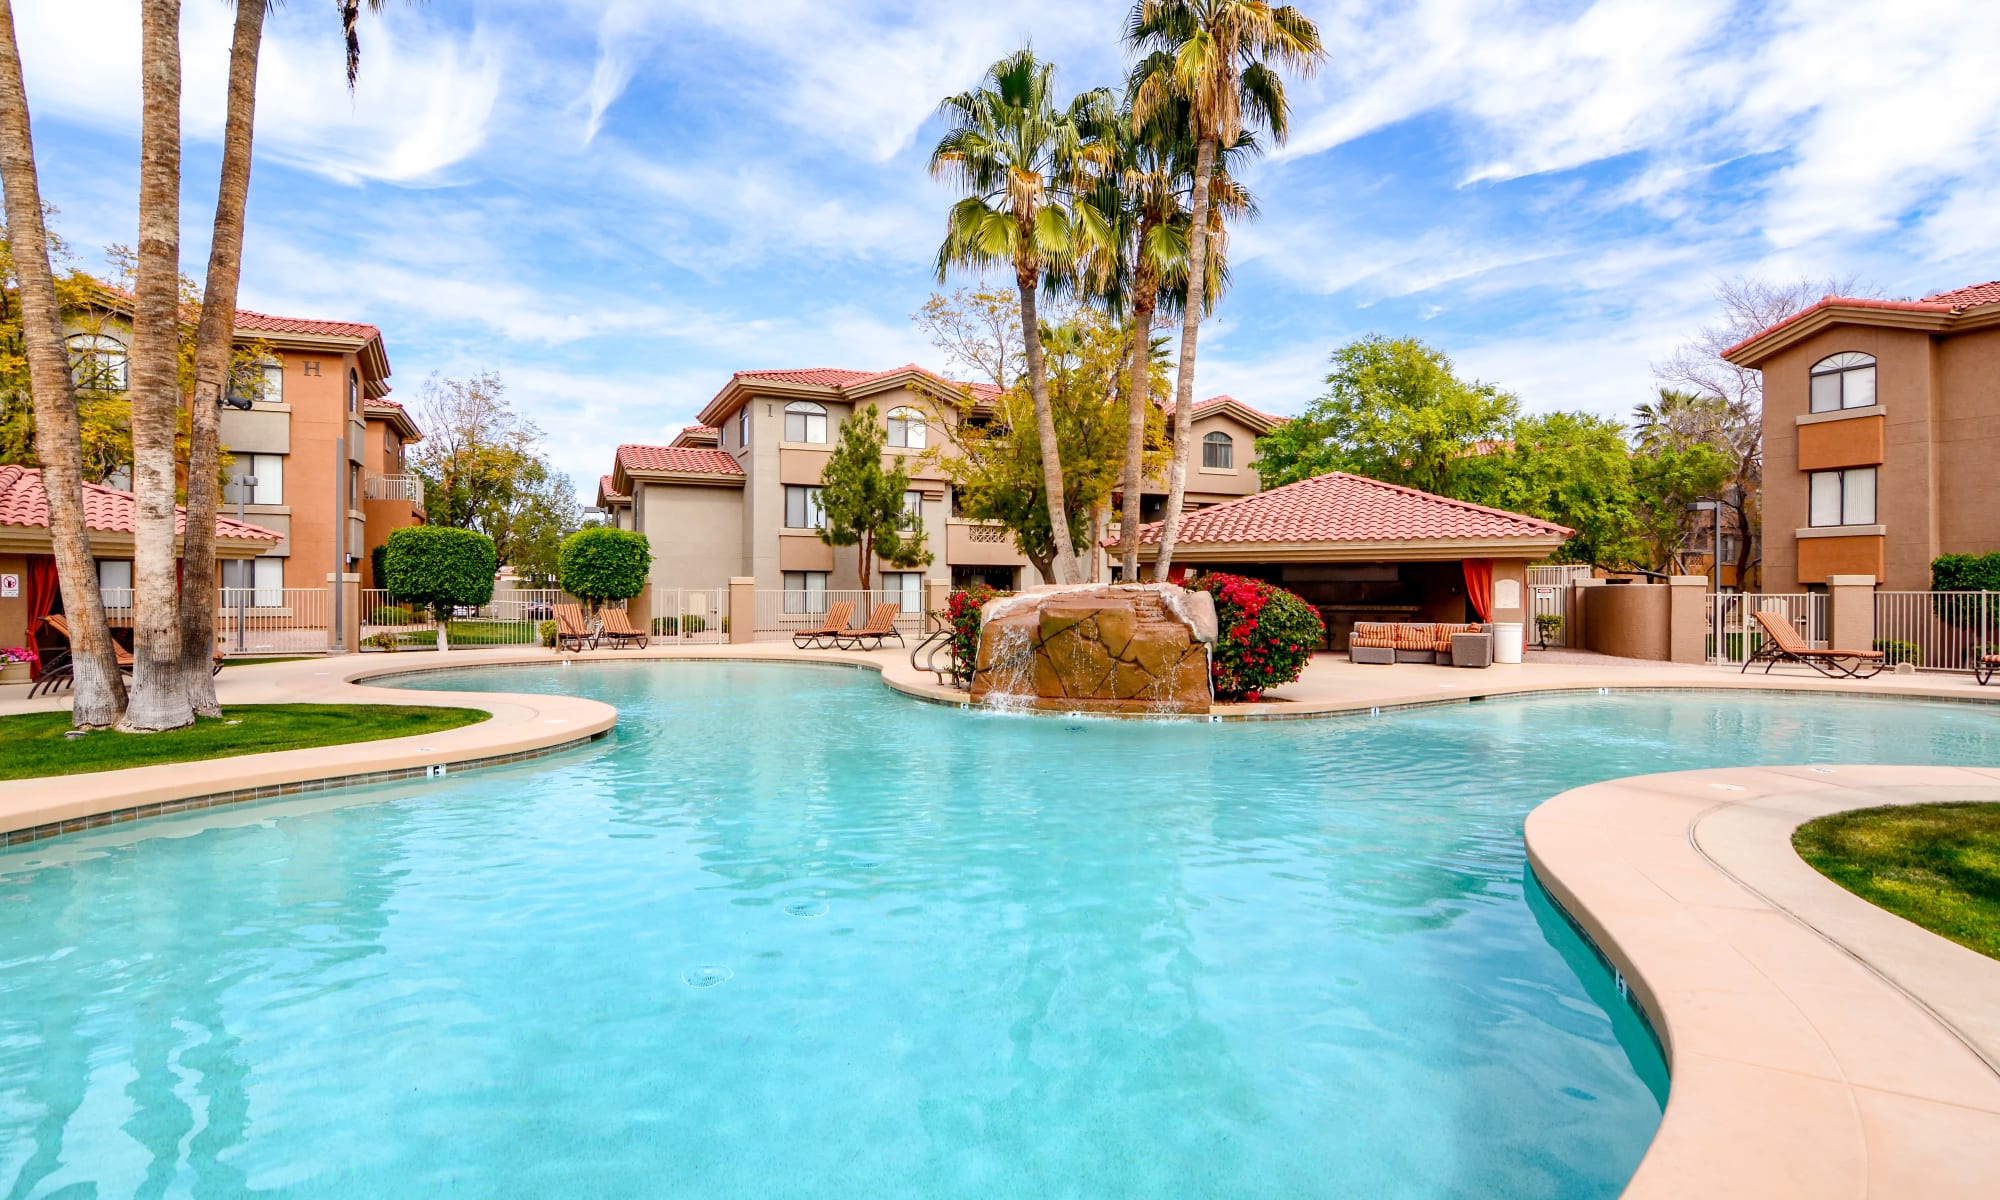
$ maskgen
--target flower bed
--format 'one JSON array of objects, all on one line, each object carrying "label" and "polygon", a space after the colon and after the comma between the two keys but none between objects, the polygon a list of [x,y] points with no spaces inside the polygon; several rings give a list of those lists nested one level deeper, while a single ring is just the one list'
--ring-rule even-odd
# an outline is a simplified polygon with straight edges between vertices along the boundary
[{"label": "flower bed", "polygon": [[996,588],[983,584],[975,584],[953,590],[948,597],[942,614],[952,631],[950,644],[955,682],[962,686],[969,684],[977,658],[982,607],[988,602],[1001,594]]},{"label": "flower bed", "polygon": [[1213,595],[1218,617],[1218,641],[1212,657],[1212,676],[1217,699],[1257,701],[1263,691],[1296,680],[1325,636],[1324,625],[1318,612],[1295,594],[1267,582],[1234,575],[1210,573],[1193,578],[1186,587]]}]

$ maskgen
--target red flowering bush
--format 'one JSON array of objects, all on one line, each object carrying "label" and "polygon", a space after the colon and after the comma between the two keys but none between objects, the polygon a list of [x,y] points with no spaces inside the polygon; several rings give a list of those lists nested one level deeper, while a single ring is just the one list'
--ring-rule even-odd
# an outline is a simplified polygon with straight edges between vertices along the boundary
[{"label": "red flowering bush", "polygon": [[1218,616],[1218,641],[1212,656],[1212,679],[1217,698],[1256,700],[1262,691],[1295,681],[1325,637],[1324,624],[1318,612],[1295,594],[1269,583],[1235,575],[1209,573],[1198,576],[1187,584],[1188,589],[1212,594]]},{"label": "red flowering bush", "polygon": [[951,591],[941,615],[952,631],[951,646],[954,678],[961,683],[969,683],[976,661],[980,634],[981,614],[984,605],[1002,593],[986,584],[973,584]]}]

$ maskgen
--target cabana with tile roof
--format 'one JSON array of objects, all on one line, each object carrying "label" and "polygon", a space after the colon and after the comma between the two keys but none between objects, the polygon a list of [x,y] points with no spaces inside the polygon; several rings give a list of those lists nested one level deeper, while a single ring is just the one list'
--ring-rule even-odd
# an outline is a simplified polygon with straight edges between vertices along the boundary
[{"label": "cabana with tile roof", "polygon": [[[0,466],[0,647],[30,646],[44,615],[60,610],[46,497],[40,470],[11,465]],[[85,523],[91,533],[91,548],[100,562],[130,560],[135,549],[136,505],[131,493],[87,482],[84,486]],[[219,516],[216,521],[216,555],[225,559],[248,559],[268,550],[283,537],[278,532]],[[176,539],[185,531],[185,512],[176,507]]]},{"label": "cabana with tile roof", "polygon": [[[1333,472],[1186,514],[1174,556],[1175,569],[1210,569],[1252,576],[1281,584],[1317,606],[1328,621],[1331,647],[1345,647],[1347,632],[1356,621],[1526,621],[1526,566],[1549,556],[1574,532],[1554,523],[1341,472]],[[1161,526],[1155,522],[1142,527],[1139,557],[1144,564],[1156,559]],[[1486,591],[1486,612],[1479,612],[1475,596]]]}]

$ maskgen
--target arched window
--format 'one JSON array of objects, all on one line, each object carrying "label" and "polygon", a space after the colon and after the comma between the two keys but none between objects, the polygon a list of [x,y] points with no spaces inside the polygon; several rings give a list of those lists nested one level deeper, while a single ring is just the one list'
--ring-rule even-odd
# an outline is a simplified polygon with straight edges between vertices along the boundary
[{"label": "arched window", "polygon": [[888,444],[893,447],[924,449],[927,443],[927,427],[923,414],[917,409],[905,406],[891,410],[887,416]]},{"label": "arched window", "polygon": [[818,403],[807,401],[795,401],[788,404],[785,409],[783,438],[786,442],[824,444],[827,440],[826,409]]},{"label": "arched window", "polygon": [[350,368],[349,379],[348,397],[349,413],[356,413],[360,412],[361,388],[358,372]]},{"label": "arched window", "polygon": [[1204,436],[1202,446],[1202,467],[1212,469],[1233,469],[1233,439],[1227,432],[1215,431]]},{"label": "arched window", "polygon": [[1825,358],[1812,367],[1810,377],[1810,411],[1816,413],[1871,406],[1876,403],[1876,361],[1873,356],[1858,352],[1845,352]]},{"label": "arched window", "polygon": [[82,390],[121,392],[129,387],[129,364],[127,347],[113,338],[100,335],[79,335],[68,338],[67,343],[74,386]]}]

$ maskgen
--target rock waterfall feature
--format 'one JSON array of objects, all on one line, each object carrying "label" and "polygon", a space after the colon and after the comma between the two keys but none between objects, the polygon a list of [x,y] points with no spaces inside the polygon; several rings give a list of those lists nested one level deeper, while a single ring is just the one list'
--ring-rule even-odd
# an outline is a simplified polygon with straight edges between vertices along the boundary
[{"label": "rock waterfall feature", "polygon": [[971,695],[974,702],[991,706],[1125,714],[1205,714],[1211,706],[1210,652],[1218,633],[1212,597],[1168,584],[1102,584],[1045,588],[994,600],[985,607]]}]

